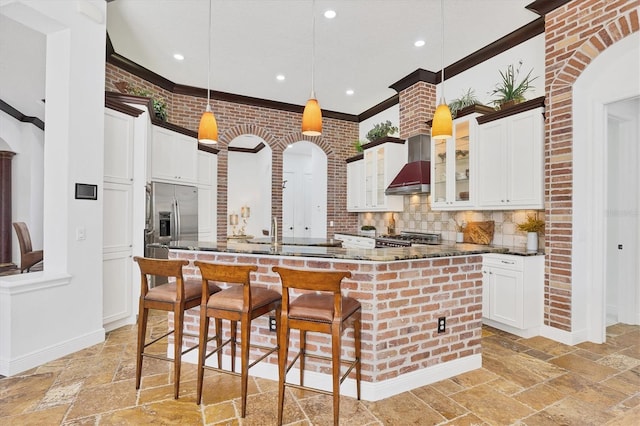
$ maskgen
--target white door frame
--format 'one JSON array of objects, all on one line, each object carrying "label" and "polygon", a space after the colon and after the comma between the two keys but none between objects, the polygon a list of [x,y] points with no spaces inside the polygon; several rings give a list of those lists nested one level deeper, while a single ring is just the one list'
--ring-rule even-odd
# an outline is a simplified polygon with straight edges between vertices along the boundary
[{"label": "white door frame", "polygon": [[616,43],[603,52],[589,65],[573,85],[573,194],[574,198],[572,219],[573,224],[572,275],[572,344],[587,340],[601,344],[606,338],[606,304],[605,291],[606,273],[605,266],[606,176],[607,104],[640,95],[640,85],[638,81],[640,58],[640,33],[635,33]]}]

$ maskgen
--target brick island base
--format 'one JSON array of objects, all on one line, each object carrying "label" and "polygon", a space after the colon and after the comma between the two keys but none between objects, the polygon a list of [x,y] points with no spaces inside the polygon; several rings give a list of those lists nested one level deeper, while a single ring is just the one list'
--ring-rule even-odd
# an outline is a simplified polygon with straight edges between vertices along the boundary
[{"label": "brick island base", "polygon": [[[343,280],[343,293],[358,299],[362,305],[362,399],[372,401],[382,399],[481,367],[482,299],[481,255],[442,257],[382,262],[268,255],[239,254],[189,250],[170,250],[169,258],[187,259],[191,262],[185,269],[185,278],[200,279],[199,270],[192,265],[194,260],[233,264],[255,264],[260,268],[252,277],[252,284],[271,288],[281,292],[279,276],[270,269],[276,265],[303,269],[350,270],[353,278]],[[326,363],[308,358],[305,369],[305,384],[329,390],[331,386],[330,366]],[[267,317],[252,321],[252,343],[275,345],[276,333],[269,330]],[[277,380],[277,357],[275,354],[250,369],[250,375]],[[329,336],[309,332],[307,339],[308,351],[331,355]],[[187,311],[185,318],[186,331],[198,334],[199,308]],[[343,334],[343,357],[352,358],[354,353],[352,329]],[[355,371],[341,386],[341,394],[355,396]],[[291,332],[290,358],[298,349],[298,334],[295,330]],[[436,332],[439,317],[446,317],[446,330],[442,333]],[[196,363],[197,349],[184,356],[183,361]],[[287,376],[288,381],[296,382],[299,375],[295,367]],[[223,327],[228,336],[229,322],[224,322]],[[197,344],[195,338],[187,344]],[[226,352],[226,365],[230,355]],[[213,356],[208,361],[215,362]],[[169,320],[172,327],[171,313]]]}]

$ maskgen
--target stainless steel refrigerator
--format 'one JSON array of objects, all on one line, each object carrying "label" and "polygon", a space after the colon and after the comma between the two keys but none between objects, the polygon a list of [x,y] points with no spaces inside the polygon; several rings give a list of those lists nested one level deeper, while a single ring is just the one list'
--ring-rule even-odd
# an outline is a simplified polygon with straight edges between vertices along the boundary
[{"label": "stainless steel refrigerator", "polygon": [[[148,191],[147,208],[147,221],[145,235],[145,247],[150,243],[167,243],[173,241],[198,241],[198,194],[197,187],[156,182],[152,182]],[[163,258],[168,258],[168,248],[147,248],[145,252],[146,257]]]}]

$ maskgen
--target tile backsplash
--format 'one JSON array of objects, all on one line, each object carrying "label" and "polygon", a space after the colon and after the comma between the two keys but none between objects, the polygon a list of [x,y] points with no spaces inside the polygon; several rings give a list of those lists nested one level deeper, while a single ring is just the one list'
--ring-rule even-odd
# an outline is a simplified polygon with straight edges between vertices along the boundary
[{"label": "tile backsplash", "polygon": [[[516,225],[525,221],[528,215],[536,215],[540,219],[544,219],[544,210],[530,210],[463,211],[431,211],[430,194],[404,196],[404,212],[393,213],[395,221],[396,234],[402,231],[415,232],[429,232],[440,233],[443,241],[455,241],[456,233],[456,222],[460,224],[474,221],[488,221],[492,220],[496,223],[492,244],[517,249],[526,249],[526,233],[518,230]],[[378,235],[386,234],[392,213],[388,212],[378,213],[360,213],[358,229],[364,225],[375,225]],[[544,237],[542,234],[539,238],[539,248],[544,248]]]}]

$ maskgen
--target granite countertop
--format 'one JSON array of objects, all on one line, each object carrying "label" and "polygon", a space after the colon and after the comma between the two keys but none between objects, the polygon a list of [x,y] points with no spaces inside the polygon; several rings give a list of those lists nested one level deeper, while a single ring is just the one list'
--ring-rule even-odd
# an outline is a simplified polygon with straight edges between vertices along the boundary
[{"label": "granite countertop", "polygon": [[[331,247],[340,247],[342,241],[334,239],[312,238],[295,238],[283,237],[279,243],[281,245],[306,246]],[[265,237],[263,238],[253,238],[242,242],[254,244],[272,244],[273,240],[269,237]]]},{"label": "granite countertop", "polygon": [[350,260],[377,261],[390,261],[442,257],[460,256],[489,253],[508,253],[508,248],[471,244],[448,244],[395,248],[377,248],[373,249],[353,248],[345,248],[323,245],[312,246],[308,245],[278,244],[278,245],[254,243],[239,241],[219,242],[175,241],[168,244],[151,244],[150,247],[163,247],[176,250],[209,251],[216,252],[250,254],[282,256],[293,256],[326,258]]}]

